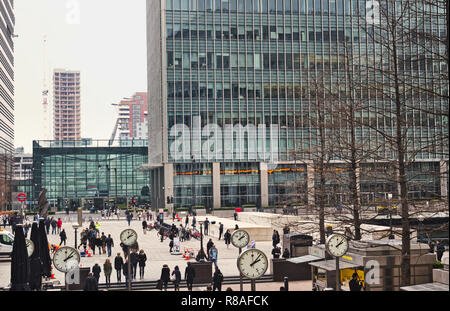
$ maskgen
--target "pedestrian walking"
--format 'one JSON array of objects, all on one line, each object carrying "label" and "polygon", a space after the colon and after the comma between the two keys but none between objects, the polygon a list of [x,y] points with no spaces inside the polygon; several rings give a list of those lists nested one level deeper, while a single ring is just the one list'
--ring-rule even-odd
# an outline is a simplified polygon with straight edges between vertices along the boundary
[{"label": "pedestrian walking", "polygon": [[147,258],[146,254],[145,254],[144,250],[141,249],[138,256],[139,269],[140,277],[141,280],[144,279],[144,275]]},{"label": "pedestrian walking", "polygon": [[105,242],[107,250],[108,257],[110,257],[112,253],[112,247],[114,247],[114,243],[112,238],[111,235],[112,234],[108,234],[108,236],[105,240]]},{"label": "pedestrian walking", "polygon": [[58,234],[60,234],[62,227],[62,222],[61,218],[58,218],[57,225],[57,230]]},{"label": "pedestrian walking", "polygon": [[60,234],[60,240],[61,240],[59,244],[60,245],[64,245],[62,244],[66,245],[67,236],[64,228],[60,233],[59,236]]},{"label": "pedestrian walking", "polygon": [[179,291],[179,285],[181,281],[181,274],[178,266],[175,266],[174,271],[172,273],[172,280],[174,284],[175,290],[175,291]]},{"label": "pedestrian walking", "polygon": [[132,280],[136,280],[137,268],[138,262],[138,258],[139,256],[136,250],[134,249],[133,249],[130,255],[130,259],[132,271]]},{"label": "pedestrian walking", "polygon": [[133,215],[129,212],[126,217],[127,218],[128,226],[132,225],[131,224],[132,216]]},{"label": "pedestrian walking", "polygon": [[121,253],[117,253],[117,256],[115,257],[114,266],[115,269],[117,274],[117,282],[120,283],[121,281],[121,271],[123,267],[124,263],[123,259],[120,254]]},{"label": "pedestrian walking", "polygon": [[207,217],[206,218],[204,222],[204,234],[207,235],[208,235],[209,231],[209,223],[210,223]]},{"label": "pedestrian walking", "polygon": [[89,272],[88,276],[86,279],[84,286],[84,291],[98,291],[98,283],[92,272]]},{"label": "pedestrian walking", "polygon": [[120,245],[122,249],[124,254],[124,258],[127,259],[129,254],[129,247],[126,245],[122,243],[120,243]]},{"label": "pedestrian walking", "polygon": [[236,211],[234,213],[234,220],[237,221],[238,219],[238,215]]},{"label": "pedestrian walking", "polygon": [[107,253],[106,252],[106,240],[107,238],[105,234],[104,233],[103,231],[102,234],[100,238],[101,240],[101,245],[103,254]]},{"label": "pedestrian walking", "polygon": [[100,265],[99,267],[98,263],[95,263],[95,264],[92,269],[92,272],[97,282],[98,285],[99,281],[101,270]]},{"label": "pedestrian walking", "polygon": [[207,248],[207,249],[206,253],[208,257],[209,259],[209,254],[210,250],[214,244],[212,240],[213,239],[209,239],[209,241],[208,241],[206,246]]},{"label": "pedestrian walking", "polygon": [[112,269],[112,265],[109,259],[107,258],[105,261],[104,265],[103,263],[103,270],[105,275],[106,285],[108,287],[110,287],[111,279]]},{"label": "pedestrian walking", "polygon": [[99,253],[100,256],[102,254],[103,246],[103,245],[100,234],[96,234],[95,239],[95,247],[98,247]]},{"label": "pedestrian walking", "polygon": [[224,236],[225,243],[227,246],[228,249],[231,242],[231,233],[229,228],[225,233]]},{"label": "pedestrian walking", "polygon": [[146,235],[147,231],[147,227],[148,225],[146,220],[144,219],[142,222],[142,226],[144,235]]},{"label": "pedestrian walking", "polygon": [[213,290],[214,292],[217,288],[218,291],[222,291],[223,274],[222,274],[220,270],[216,265],[215,270],[215,271],[213,275]]},{"label": "pedestrian walking", "polygon": [[51,222],[52,230],[52,234],[56,234],[57,228],[57,220],[52,218]]},{"label": "pedestrian walking", "polygon": [[194,215],[192,222],[192,226],[194,230],[196,226],[196,219]]},{"label": "pedestrian walking", "polygon": [[189,216],[187,213],[185,221],[185,226],[187,229],[189,222]]},{"label": "pedestrian walking", "polygon": [[218,255],[218,251],[214,244],[213,244],[209,252],[209,259],[217,268]]},{"label": "pedestrian walking", "polygon": [[46,218],[44,222],[47,234],[51,233],[50,232],[49,230],[50,230],[51,223],[51,219],[47,218]]},{"label": "pedestrian walking", "polygon": [[218,239],[220,240],[222,236],[224,228],[223,224],[220,222],[219,223],[219,237]]},{"label": "pedestrian walking", "polygon": [[195,270],[192,266],[190,262],[188,262],[185,271],[185,278],[187,285],[189,291],[192,291],[193,284],[195,276]]},{"label": "pedestrian walking", "polygon": [[128,283],[129,282],[128,263],[129,259],[127,258],[124,263],[122,267],[124,278],[125,276],[125,283]]},{"label": "pedestrian walking", "polygon": [[161,274],[160,280],[161,280],[164,290],[167,291],[168,283],[170,280],[170,270],[167,264],[164,264],[162,269]]}]

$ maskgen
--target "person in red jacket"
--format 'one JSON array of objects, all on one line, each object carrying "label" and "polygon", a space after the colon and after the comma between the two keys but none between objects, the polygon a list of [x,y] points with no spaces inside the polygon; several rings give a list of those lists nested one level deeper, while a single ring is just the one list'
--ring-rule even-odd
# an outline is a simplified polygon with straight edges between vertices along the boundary
[{"label": "person in red jacket", "polygon": [[62,222],[61,218],[58,218],[57,225],[58,235],[61,231],[62,226]]}]

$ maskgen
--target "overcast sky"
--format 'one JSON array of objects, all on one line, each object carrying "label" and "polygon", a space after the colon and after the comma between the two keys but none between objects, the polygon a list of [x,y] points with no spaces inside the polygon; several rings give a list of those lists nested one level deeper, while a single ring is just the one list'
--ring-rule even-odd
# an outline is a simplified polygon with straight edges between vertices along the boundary
[{"label": "overcast sky", "polygon": [[[15,147],[25,147],[26,152],[32,152],[32,140],[44,139],[42,104],[43,76],[43,39],[46,34],[48,43],[47,48],[48,72],[52,72],[54,68],[61,68],[81,71],[81,132],[82,138],[109,139],[114,128],[117,111],[111,104],[119,102],[122,98],[132,96],[136,91],[147,91],[146,48],[146,23],[145,0],[40,0],[36,1],[16,0],[15,5],[16,26],[15,32],[19,37],[15,39]],[[51,112],[50,121],[54,118]]]}]

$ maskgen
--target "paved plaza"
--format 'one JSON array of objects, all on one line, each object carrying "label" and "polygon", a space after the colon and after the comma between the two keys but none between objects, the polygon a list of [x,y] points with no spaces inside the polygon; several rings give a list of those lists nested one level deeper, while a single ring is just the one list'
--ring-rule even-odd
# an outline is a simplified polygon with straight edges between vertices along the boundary
[{"label": "paved plaza", "polygon": [[[161,243],[157,236],[157,232],[153,230],[144,234],[142,228],[142,222],[136,219],[131,222],[131,226],[138,234],[138,240],[139,248],[144,250],[147,255],[147,260],[144,280],[149,281],[159,280],[163,264],[167,264],[172,271],[177,264],[182,272],[182,277],[184,280],[184,272],[187,261],[179,255],[171,255],[169,252],[169,238]],[[236,263],[239,251],[231,244],[228,249],[222,238],[219,242],[218,235],[213,236],[204,236],[203,245],[206,252],[206,244],[211,238],[218,250],[218,264],[224,276],[238,276],[239,274]],[[103,219],[98,215],[84,214],[83,216],[86,220],[91,216],[94,220],[98,219],[101,225],[100,232],[104,232],[106,236],[110,233],[114,241],[114,245],[110,259],[113,265],[116,254],[120,252],[123,258],[123,254],[120,244],[120,234],[124,229],[129,228],[127,222],[123,216],[119,221],[117,218]],[[63,227],[66,231],[68,237],[67,242],[67,246],[74,246],[74,230],[72,227],[72,223],[76,222],[76,214],[72,214],[67,220],[67,215],[57,215],[57,217],[61,217],[63,221]],[[108,257],[106,254],[99,255],[96,249],[96,254],[91,257],[81,257],[81,263],[82,267],[91,267],[97,262],[103,270],[103,264]],[[8,286],[10,279],[10,262],[1,261],[0,264],[0,287]],[[265,252],[269,259],[271,258],[272,245],[271,241],[256,242],[256,247]],[[193,249],[196,253],[200,248],[200,241],[193,239],[189,241],[181,242],[181,251],[185,248]],[[59,244],[60,240],[59,235],[48,234],[48,239],[51,244]],[[55,278],[64,284],[64,274],[54,269]],[[114,269],[111,278],[111,282],[117,282],[116,273]],[[100,281],[101,283],[105,282],[105,278],[102,270]],[[78,229],[77,243],[80,244],[80,229]],[[171,224],[173,220],[166,217],[165,222]],[[89,223],[85,221],[82,228],[88,227]],[[180,222],[174,222],[179,228]],[[185,219],[182,220],[183,227]],[[270,273],[269,268],[266,274]],[[139,274],[136,279],[139,281]],[[239,225],[239,221],[234,222]],[[190,261],[195,261],[195,259],[190,259]],[[227,219],[228,222],[233,219]],[[199,216],[198,220],[203,217]],[[10,230],[7,226],[6,230]],[[198,221],[197,228],[199,228]]]}]

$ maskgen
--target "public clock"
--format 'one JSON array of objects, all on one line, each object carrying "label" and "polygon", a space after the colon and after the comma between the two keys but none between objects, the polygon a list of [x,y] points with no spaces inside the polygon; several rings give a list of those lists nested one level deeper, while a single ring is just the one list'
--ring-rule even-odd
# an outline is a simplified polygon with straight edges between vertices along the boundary
[{"label": "public clock", "polygon": [[127,229],[121,232],[123,233],[120,234],[120,238],[123,244],[128,245],[126,246],[131,246],[135,244],[137,240],[137,232],[132,229]]},{"label": "public clock", "polygon": [[28,257],[31,257],[34,252],[35,248],[34,242],[29,239],[25,239],[27,251]]},{"label": "public clock", "polygon": [[231,241],[234,246],[238,248],[244,248],[249,244],[250,238],[250,237],[247,231],[239,229],[233,232],[231,237]]},{"label": "public clock", "polygon": [[66,273],[71,271],[78,267],[81,258],[79,252],[74,248],[66,246],[59,248],[55,253],[53,259],[53,263],[55,267],[58,271]]},{"label": "public clock", "polygon": [[330,255],[334,256],[335,257],[341,257],[347,253],[349,245],[348,242],[347,237],[341,234],[333,234],[327,238],[326,243],[326,249]]},{"label": "public clock", "polygon": [[238,268],[242,275],[250,279],[256,279],[260,278],[264,275],[268,268],[269,263],[266,255],[261,251],[257,249],[248,249],[241,254],[237,260],[237,264]]}]

